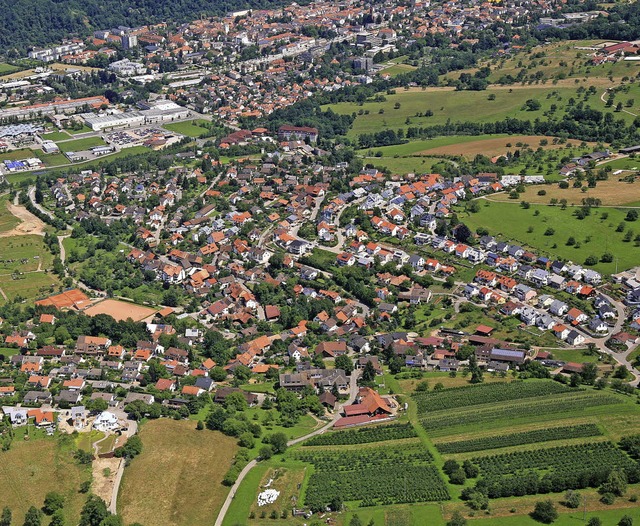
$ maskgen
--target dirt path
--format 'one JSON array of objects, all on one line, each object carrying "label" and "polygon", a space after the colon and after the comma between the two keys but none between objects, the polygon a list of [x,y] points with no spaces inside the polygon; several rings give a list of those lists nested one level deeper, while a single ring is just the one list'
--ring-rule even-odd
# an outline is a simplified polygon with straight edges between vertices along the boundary
[{"label": "dirt path", "polygon": [[8,237],[33,234],[44,236],[45,223],[30,212],[23,206],[7,202],[6,205],[10,213],[22,221],[21,223],[11,230],[3,232],[0,232],[0,237]]}]

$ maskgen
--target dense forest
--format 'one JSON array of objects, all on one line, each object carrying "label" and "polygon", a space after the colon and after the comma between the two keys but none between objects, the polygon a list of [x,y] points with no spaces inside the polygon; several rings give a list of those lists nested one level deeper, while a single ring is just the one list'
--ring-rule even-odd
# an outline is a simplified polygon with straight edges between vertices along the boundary
[{"label": "dense forest", "polygon": [[106,29],[120,25],[134,26],[167,21],[179,23],[192,20],[204,15],[220,15],[230,11],[248,8],[267,8],[278,4],[279,0],[135,0],[125,2],[119,0],[0,0],[0,52],[16,50],[23,55],[27,48],[55,43],[74,35],[85,35],[96,29]]}]

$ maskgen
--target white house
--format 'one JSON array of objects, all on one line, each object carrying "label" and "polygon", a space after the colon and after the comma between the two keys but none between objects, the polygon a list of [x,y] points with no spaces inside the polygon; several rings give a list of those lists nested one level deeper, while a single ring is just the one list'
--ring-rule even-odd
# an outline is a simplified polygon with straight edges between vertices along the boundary
[{"label": "white house", "polygon": [[119,427],[118,418],[114,414],[107,411],[104,411],[96,418],[93,424],[94,429],[105,432],[114,431]]}]

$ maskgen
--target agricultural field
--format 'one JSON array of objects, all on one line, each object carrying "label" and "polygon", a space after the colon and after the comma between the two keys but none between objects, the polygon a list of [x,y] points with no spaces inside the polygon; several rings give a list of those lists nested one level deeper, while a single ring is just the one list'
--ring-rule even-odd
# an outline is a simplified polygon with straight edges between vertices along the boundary
[{"label": "agricultural field", "polygon": [[[358,450],[335,449],[301,450],[294,455],[296,459],[313,465],[314,469],[307,484],[304,504],[314,510],[322,510],[337,497],[350,502],[358,502],[361,507],[385,504],[438,501],[448,500],[450,496],[431,455],[419,442],[414,445],[404,444],[400,446],[389,445],[368,447],[361,446]],[[372,458],[376,459],[375,464],[370,463]]]},{"label": "agricultural field", "polygon": [[94,147],[100,146],[104,146],[105,142],[99,137],[88,137],[86,138],[70,140],[58,143],[61,152],[65,153],[70,152],[75,152],[84,151]]},{"label": "agricultural field", "polygon": [[409,423],[395,423],[389,425],[359,428],[345,431],[327,433],[319,435],[304,443],[305,446],[324,446],[351,445],[375,442],[413,438],[418,436],[413,426]]},{"label": "agricultural field", "polygon": [[[213,431],[196,431],[193,421],[177,421],[166,419],[147,421],[141,428],[140,434],[144,450],[125,470],[118,498],[118,510],[127,524],[138,522],[142,524],[185,525],[202,526],[212,524],[229,489],[221,484],[224,475],[231,465],[233,456],[238,449],[237,440]],[[149,484],[149,473],[153,473],[153,483]]]},{"label": "agricultural field", "polygon": [[[537,204],[549,204],[552,198],[558,201],[565,199],[569,205],[581,206],[586,198],[600,199],[603,206],[636,206],[640,200],[640,181],[628,182],[622,181],[622,176],[611,176],[607,181],[598,181],[595,188],[587,188],[586,192],[579,188],[573,188],[570,184],[570,188],[562,189],[556,184],[540,186],[534,185],[526,186],[526,191],[521,194],[519,200]],[[492,195],[489,199],[493,201],[512,202],[507,192]],[[544,189],[544,196],[538,193]]]},{"label": "agricultural field", "polygon": [[0,478],[2,482],[2,496],[0,500],[2,507],[7,506],[12,510],[14,524],[22,524],[27,509],[33,505],[39,508],[43,505],[45,496],[48,492],[55,491],[61,493],[65,499],[64,513],[67,524],[78,524],[80,517],[80,511],[87,496],[78,491],[83,482],[90,480],[91,474],[90,468],[81,466],[73,459],[74,443],[70,436],[44,437],[44,432],[31,430],[30,440],[23,440],[24,428],[16,429],[16,435],[8,451],[2,452],[0,466]]},{"label": "agricultural field", "polygon": [[593,442],[542,449],[528,450],[474,458],[472,461],[480,470],[479,480],[486,484],[488,498],[510,497],[516,495],[529,495],[589,487],[597,487],[606,481],[611,469],[618,469],[625,472],[630,482],[637,482],[637,463],[620,449],[610,442]]},{"label": "agricultural field", "polygon": [[[609,393],[605,394],[588,391],[573,391],[565,394],[536,397],[530,400],[517,400],[509,403],[493,404],[481,404],[463,408],[453,413],[448,410],[435,411],[420,416],[420,422],[429,434],[434,437],[446,436],[466,429],[473,430],[494,426],[498,423],[510,419],[514,422],[544,419],[552,420],[554,415],[561,415],[573,412],[582,412],[592,408],[598,408],[602,406],[614,406],[622,402],[619,398]],[[544,413],[537,412],[539,407],[544,407]]]},{"label": "agricultural field", "polygon": [[198,138],[208,131],[208,129],[200,124],[206,124],[208,121],[200,120],[192,120],[190,121],[186,121],[167,124],[162,127],[168,130],[192,138]]},{"label": "agricultural field", "polygon": [[417,404],[418,412],[430,414],[437,411],[459,408],[483,404],[491,404],[516,400],[565,394],[573,390],[557,382],[547,380],[533,381],[526,382],[515,382],[498,385],[487,384],[469,385],[457,388],[421,393],[415,393],[413,397]]},{"label": "agricultural field", "polygon": [[474,439],[451,442],[444,442],[436,446],[439,452],[443,454],[451,454],[464,453],[509,447],[558,440],[600,436],[604,433],[594,424],[579,424],[581,425],[547,428],[517,433],[505,434],[483,437]]},{"label": "agricultural field", "polygon": [[[636,266],[640,255],[640,249],[633,240],[636,233],[640,233],[640,223],[625,221],[627,210],[615,208],[592,208],[590,215],[581,220],[574,215],[575,209],[569,207],[564,210],[559,206],[531,205],[528,210],[519,205],[520,200],[509,202],[493,202],[483,198],[479,211],[475,214],[469,213],[460,214],[460,219],[473,231],[481,227],[488,229],[491,235],[529,247],[540,255],[560,258],[580,264],[584,264],[586,258],[593,255],[599,261],[592,268],[605,274],[609,274]],[[613,254],[615,259],[611,262],[601,262],[600,257],[606,253]],[[566,244],[571,236],[577,243],[571,246]],[[628,242],[623,239],[632,232]]]}]

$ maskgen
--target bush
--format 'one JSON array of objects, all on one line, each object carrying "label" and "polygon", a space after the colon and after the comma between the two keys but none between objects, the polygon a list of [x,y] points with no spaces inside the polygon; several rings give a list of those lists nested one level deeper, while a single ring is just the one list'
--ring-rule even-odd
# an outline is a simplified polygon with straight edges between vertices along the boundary
[{"label": "bush", "polygon": [[64,508],[64,497],[60,494],[56,492],[48,492],[45,497],[43,509],[44,513],[48,515],[52,515],[58,510]]},{"label": "bush", "polygon": [[455,511],[452,516],[451,520],[447,522],[447,526],[466,526],[467,522],[467,520],[463,517],[459,511]]},{"label": "bush", "polygon": [[550,524],[554,522],[558,517],[558,513],[552,501],[547,499],[546,501],[542,501],[536,502],[535,507],[531,515],[532,518],[537,521],[546,524]]},{"label": "bush", "polygon": [[601,497],[600,501],[605,504],[610,505],[614,504],[615,500],[615,495],[612,493],[603,493]]},{"label": "bush", "polygon": [[620,520],[618,523],[618,526],[633,526],[633,521],[632,517],[628,516],[629,515],[624,515]]},{"label": "bush", "polygon": [[466,476],[465,471],[461,468],[460,468],[450,473],[449,478],[449,482],[452,484],[458,485],[462,485],[464,484],[466,480]]},{"label": "bush", "polygon": [[573,490],[569,490],[565,495],[565,500],[564,504],[569,508],[575,509],[579,507],[581,500],[579,493]]},{"label": "bush", "polygon": [[569,183],[566,181],[560,181],[558,186],[562,189],[568,189],[569,187]]},{"label": "bush", "polygon": [[602,522],[600,518],[596,517],[591,517],[587,523],[587,526],[602,526]]}]

